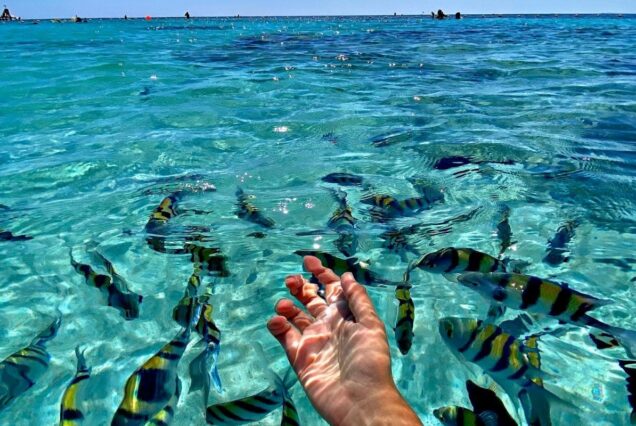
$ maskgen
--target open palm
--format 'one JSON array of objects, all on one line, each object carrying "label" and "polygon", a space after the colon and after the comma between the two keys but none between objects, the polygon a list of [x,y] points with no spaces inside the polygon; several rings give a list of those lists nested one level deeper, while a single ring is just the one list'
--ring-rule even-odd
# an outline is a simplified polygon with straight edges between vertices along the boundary
[{"label": "open palm", "polygon": [[386,406],[395,403],[404,403],[396,389],[392,379],[390,367],[390,356],[385,329],[374,308],[365,288],[356,282],[349,272],[340,278],[329,269],[322,266],[319,259],[308,255],[304,260],[305,269],[313,274],[325,287],[326,300],[318,296],[318,287],[299,275],[288,277],[285,282],[290,291],[307,309],[308,313],[295,306],[291,300],[283,299],[276,305],[276,312],[280,315],[271,319],[268,325],[269,329],[282,345],[310,400],[319,413],[331,424],[339,425],[360,424],[360,411],[375,409],[378,403]]}]

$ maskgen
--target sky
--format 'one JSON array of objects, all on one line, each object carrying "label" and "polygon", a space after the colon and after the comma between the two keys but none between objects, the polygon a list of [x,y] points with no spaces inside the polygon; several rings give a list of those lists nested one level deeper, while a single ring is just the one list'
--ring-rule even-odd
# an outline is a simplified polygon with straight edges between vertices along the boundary
[{"label": "sky", "polygon": [[463,13],[533,13],[636,13],[636,0],[418,0],[322,0],[318,1],[300,0],[116,0],[2,0],[10,9],[12,14],[24,18],[49,18],[53,17],[66,18],[76,15],[83,17],[122,17],[126,13],[129,17],[154,16],[182,16],[187,9],[192,16],[232,16],[238,14],[242,16],[291,15],[349,15],[406,14],[428,14],[432,11],[441,8],[447,13],[459,11]]}]

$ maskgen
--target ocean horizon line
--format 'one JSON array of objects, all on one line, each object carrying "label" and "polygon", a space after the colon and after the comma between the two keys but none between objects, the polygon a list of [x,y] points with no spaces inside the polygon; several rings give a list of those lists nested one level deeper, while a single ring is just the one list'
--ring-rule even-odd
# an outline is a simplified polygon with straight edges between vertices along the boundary
[{"label": "ocean horizon line", "polygon": [[[202,15],[190,16],[189,20],[202,19],[219,19],[226,18],[237,19],[284,18],[352,18],[385,17],[389,18],[408,17],[426,17],[430,19],[430,14],[422,12],[421,14],[369,14],[365,15],[353,14],[331,15],[327,14],[323,15],[229,15]],[[461,17],[543,17],[566,16],[574,17],[597,16],[636,17],[636,11],[627,13],[623,12],[555,12],[533,13],[461,13]],[[141,16],[110,16],[106,17],[94,16],[86,16],[74,15],[85,19],[102,20],[144,20],[149,16],[153,19],[186,19],[183,15],[173,16],[155,16],[151,15]],[[49,20],[64,19],[71,19],[74,17],[67,17],[53,16],[51,17],[25,18],[19,17],[23,21]],[[447,19],[454,19],[452,12]]]}]

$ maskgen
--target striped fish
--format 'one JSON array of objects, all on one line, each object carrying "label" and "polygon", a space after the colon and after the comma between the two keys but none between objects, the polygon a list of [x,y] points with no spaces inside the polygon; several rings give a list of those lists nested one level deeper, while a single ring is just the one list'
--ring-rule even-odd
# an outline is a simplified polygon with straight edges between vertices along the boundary
[{"label": "striped fish", "polygon": [[415,235],[419,230],[417,225],[398,228],[391,228],[379,235],[379,238],[383,240],[382,247],[399,255],[404,262],[408,262],[407,253],[411,253],[419,257],[420,255],[419,249],[409,241],[409,237]]},{"label": "striped fish", "polygon": [[222,386],[217,366],[217,361],[220,349],[221,332],[213,321],[213,308],[210,302],[211,294],[209,287],[203,296],[196,298],[196,293],[200,283],[191,286],[193,279],[197,281],[196,267],[195,273],[191,276],[186,293],[179,303],[173,310],[173,319],[184,327],[192,321],[192,317],[198,309],[200,313],[195,329],[201,337],[205,346],[202,351],[190,364],[189,369],[192,382],[189,393],[200,389],[203,390],[204,403],[207,404],[210,387],[213,383],[216,390],[222,393]]},{"label": "striped fish", "polygon": [[426,179],[420,178],[409,178],[408,180],[416,191],[422,196],[429,205],[440,203],[444,201],[444,192],[437,185],[430,181]]},{"label": "striped fish", "polygon": [[466,273],[458,277],[459,283],[480,293],[485,299],[505,305],[510,308],[522,310],[532,313],[546,315],[559,319],[560,321],[580,326],[589,326],[613,335],[621,344],[632,358],[636,352],[636,331],[629,330],[609,325],[587,315],[589,311],[612,302],[600,299],[571,289],[568,285],[531,276],[519,274],[495,273],[488,274],[472,273]]},{"label": "striped fish", "polygon": [[176,407],[180,397],[182,385],[181,384],[181,380],[177,378],[176,384],[175,391],[172,396],[167,405],[154,416],[151,420],[147,422],[145,426],[168,426],[172,421],[174,417]]},{"label": "striped fish", "polygon": [[[123,425],[143,425],[155,416],[168,405],[175,392],[178,379],[177,368],[189,342],[190,334],[190,326],[177,335],[174,339],[164,346],[160,350],[133,373],[126,382],[124,390],[124,396],[110,424],[114,426]],[[198,320],[198,315],[194,315],[193,323]]]},{"label": "striped fish", "polygon": [[356,220],[352,215],[352,210],[347,201],[347,194],[342,191],[333,191],[334,199],[338,202],[338,207],[331,216],[328,222],[328,227],[338,234],[338,238],[335,242],[336,248],[347,257],[354,255],[357,251],[358,245],[358,238],[356,232]]},{"label": "striped fish", "polygon": [[415,315],[415,310],[414,303],[411,297],[410,290],[411,286],[405,282],[403,285],[397,285],[395,292],[395,296],[398,301],[398,313],[395,328],[394,327],[396,343],[400,351],[404,356],[408,353],[412,345],[414,335],[413,330]]},{"label": "striped fish", "polygon": [[497,426],[497,423],[486,423],[474,412],[467,408],[455,406],[446,406],[434,410],[433,414],[444,426]]},{"label": "striped fish", "polygon": [[0,228],[0,241],[22,241],[31,240],[33,237],[25,235],[16,235],[9,231]]},{"label": "striped fish", "polygon": [[363,178],[359,176],[347,173],[331,173],[321,178],[322,181],[329,183],[333,183],[338,184],[344,186],[360,186],[363,182]]},{"label": "striped fish", "polygon": [[146,232],[152,233],[166,224],[180,213],[178,209],[178,205],[184,195],[183,191],[177,191],[164,198],[151,214],[145,227]]},{"label": "striped fish", "polygon": [[184,243],[184,251],[191,255],[190,260],[196,267],[200,267],[217,276],[226,277],[230,275],[230,273],[226,265],[227,257],[223,255],[220,248],[212,247],[206,247],[191,243]]},{"label": "striped fish", "polygon": [[554,237],[549,240],[545,255],[543,261],[549,265],[553,266],[557,266],[562,263],[569,261],[569,256],[566,254],[569,252],[568,247],[569,243],[575,235],[575,230],[578,225],[578,221],[567,221],[558,228]]},{"label": "striped fish", "polygon": [[97,273],[90,265],[80,263],[75,261],[71,252],[70,257],[71,264],[76,271],[84,276],[86,283],[101,290],[107,294],[107,304],[120,312],[125,319],[129,320],[138,318],[140,310],[140,305],[144,297],[129,291],[122,291],[115,285],[111,276]]},{"label": "striped fish", "polygon": [[250,197],[240,188],[237,188],[236,194],[238,202],[238,209],[236,213],[238,217],[266,228],[273,228],[275,224],[274,220],[263,215],[260,210],[253,205],[250,201]]},{"label": "striped fish", "polygon": [[190,364],[189,369],[192,381],[190,391],[202,389],[204,397],[204,402],[206,405],[211,384],[213,384],[217,392],[222,393],[222,385],[217,365],[218,356],[220,351],[221,339],[221,331],[216,325],[213,319],[213,308],[210,302],[211,295],[211,289],[208,288],[205,294],[198,299],[201,306],[201,314],[196,329],[205,344],[204,350]]},{"label": "striped fish", "polygon": [[625,372],[628,376],[627,380],[628,400],[629,404],[631,407],[630,424],[636,424],[636,361],[628,360],[619,360],[619,365]]},{"label": "striped fish", "polygon": [[468,248],[461,248],[447,247],[425,255],[410,265],[409,270],[419,268],[432,273],[443,273],[450,274],[467,272],[471,271],[480,272],[485,272],[504,271],[505,267],[504,263],[496,258],[487,254]]},{"label": "striped fish", "polygon": [[86,387],[86,381],[90,378],[91,370],[87,365],[84,355],[84,351],[80,351],[79,346],[76,346],[75,351],[77,362],[76,374],[64,392],[61,403],[60,414],[60,426],[66,426],[81,425],[85,418],[77,400],[78,393],[81,393]]},{"label": "striped fish", "polygon": [[21,349],[0,362],[0,410],[2,410],[16,398],[33,386],[37,381],[48,369],[50,360],[50,356],[45,347],[46,343],[56,335],[61,323],[61,317],[57,317],[52,323],[37,336],[33,340],[28,346]]},{"label": "striped fish", "polygon": [[140,305],[143,300],[143,296],[131,291],[126,281],[116,270],[112,262],[109,260],[98,251],[94,249],[93,253],[102,263],[112,279],[112,286],[108,288],[109,300],[109,306],[113,306],[118,308],[123,312],[124,316],[127,320],[138,318],[140,313]]},{"label": "striped fish", "polygon": [[439,327],[440,335],[449,348],[459,359],[476,364],[481,368],[505,389],[515,388],[520,389],[519,396],[526,395],[530,398],[530,406],[526,405],[522,398],[522,404],[526,413],[526,417],[531,425],[535,420],[542,425],[547,425],[551,424],[549,417],[548,392],[536,383],[541,375],[540,370],[534,366],[528,356],[528,352],[536,352],[536,349],[528,348],[513,336],[504,332],[501,328],[489,323],[485,323],[480,320],[468,318],[454,318],[448,317],[440,320]]},{"label": "striped fish", "polygon": [[340,276],[346,272],[351,272],[356,280],[361,284],[370,286],[387,285],[395,285],[397,284],[379,277],[376,273],[368,269],[368,265],[364,262],[359,261],[356,257],[344,259],[337,257],[325,252],[312,250],[297,250],[294,253],[300,256],[313,256],[318,258],[322,263],[322,265],[333,270],[335,274]]},{"label": "striped fish", "polygon": [[[246,423],[259,421],[278,408],[282,406],[287,405],[288,416],[287,421],[298,421],[297,413],[293,404],[285,403],[285,399],[289,398],[288,391],[291,386],[295,383],[295,376],[291,368],[282,380],[276,376],[274,383],[257,394],[245,398],[213,405],[206,408],[206,420],[208,424],[217,425],[238,425]],[[283,422],[287,417],[284,411],[283,416]],[[294,423],[286,423],[291,425]]]},{"label": "striped fish", "polygon": [[373,219],[379,221],[384,221],[392,218],[414,216],[422,211],[430,208],[430,205],[424,197],[415,197],[399,200],[391,196],[384,194],[372,194],[361,197],[360,202],[372,206],[371,214]]}]

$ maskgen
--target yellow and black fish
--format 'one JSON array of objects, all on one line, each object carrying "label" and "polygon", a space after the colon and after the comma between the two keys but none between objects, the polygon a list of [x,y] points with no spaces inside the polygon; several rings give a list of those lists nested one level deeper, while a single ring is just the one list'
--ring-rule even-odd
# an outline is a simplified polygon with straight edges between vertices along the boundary
[{"label": "yellow and black fish", "polygon": [[275,224],[274,220],[263,215],[260,210],[253,205],[250,201],[250,197],[240,188],[237,188],[236,194],[238,202],[238,209],[236,213],[239,218],[240,218],[259,225],[265,228],[273,228]]},{"label": "yellow and black fish", "polygon": [[218,404],[207,407],[206,412],[206,420],[208,424],[217,425],[237,425],[250,422],[255,422],[261,420],[274,410],[283,406],[283,418],[281,424],[286,424],[291,426],[299,423],[297,412],[291,401],[286,403],[286,399],[289,399],[288,390],[295,382],[295,376],[290,368],[284,379],[276,378],[275,383],[255,395],[236,400]]},{"label": "yellow and black fish", "polygon": [[[175,392],[178,379],[177,368],[189,342],[191,326],[188,326],[133,373],[126,382],[124,390],[124,396],[112,420],[111,425],[143,425],[155,416],[168,405]],[[198,314],[193,316],[193,324],[198,320]]]},{"label": "yellow and black fish", "polygon": [[134,319],[139,317],[140,311],[140,305],[143,300],[143,296],[131,291],[126,281],[122,276],[118,274],[112,262],[102,255],[99,251],[95,250],[93,253],[100,260],[111,277],[113,286],[108,289],[110,306],[115,306],[122,310],[126,319]]},{"label": "yellow and black fish", "polygon": [[526,418],[535,420],[542,425],[547,425],[551,424],[549,417],[549,407],[547,399],[548,392],[537,382],[541,375],[541,371],[536,366],[527,354],[537,352],[536,348],[527,347],[513,336],[504,332],[500,327],[471,318],[461,318],[447,317],[440,320],[439,325],[439,330],[441,337],[454,354],[460,359],[478,365],[506,390],[513,386],[520,390],[519,394],[527,395],[530,399],[530,405],[522,404],[526,413]]},{"label": "yellow and black fish", "polygon": [[298,250],[294,253],[300,256],[314,256],[321,260],[322,265],[333,270],[335,274],[340,276],[346,272],[351,272],[356,280],[361,284],[370,286],[387,285],[398,285],[395,283],[384,279],[380,277],[374,272],[368,269],[368,265],[354,257],[345,259],[339,258],[328,253],[320,251],[310,250]]},{"label": "yellow and black fish", "polygon": [[226,277],[230,275],[226,262],[228,258],[224,255],[223,255],[220,248],[212,247],[205,247],[189,242],[184,244],[184,251],[190,254],[190,259],[192,263],[213,274],[220,277]]},{"label": "yellow and black fish", "polygon": [[151,214],[145,227],[146,232],[152,233],[167,223],[179,214],[178,205],[181,200],[183,195],[183,191],[177,191],[164,198]]},{"label": "yellow and black fish", "polygon": [[175,414],[176,407],[180,397],[182,385],[181,384],[181,380],[177,379],[175,391],[173,395],[166,406],[160,411],[150,420],[144,426],[169,426],[173,419]]},{"label": "yellow and black fish", "polygon": [[419,268],[428,272],[452,274],[472,271],[481,272],[487,272],[504,271],[505,267],[504,263],[498,259],[485,253],[469,248],[461,248],[447,247],[425,255],[410,265],[409,270]]},{"label": "yellow and black fish", "polygon": [[619,360],[619,365],[625,372],[628,376],[627,379],[628,401],[632,409],[630,417],[630,422],[632,425],[636,424],[636,361],[630,360]]},{"label": "yellow and black fish", "polygon": [[129,320],[137,318],[140,312],[140,305],[143,300],[143,296],[137,294],[129,291],[122,291],[115,284],[111,276],[97,273],[90,265],[80,263],[75,260],[71,252],[70,257],[71,264],[76,271],[85,277],[86,283],[101,290],[107,294],[107,304],[117,309],[125,319]]},{"label": "yellow and black fish", "polygon": [[322,181],[329,183],[333,183],[345,186],[359,186],[363,184],[363,177],[359,176],[348,173],[331,173],[321,178]]},{"label": "yellow and black fish", "polygon": [[2,410],[16,398],[33,386],[37,381],[48,369],[50,360],[50,355],[47,351],[45,345],[50,340],[56,335],[61,323],[61,317],[57,317],[52,323],[37,336],[33,340],[28,346],[21,349],[0,362],[0,410]]},{"label": "yellow and black fish", "polygon": [[361,197],[360,203],[372,205],[371,215],[374,220],[380,221],[384,221],[392,218],[413,216],[421,212],[430,208],[430,204],[422,197],[415,197],[399,200],[389,195],[383,194],[372,194]]},{"label": "yellow and black fish", "polygon": [[347,204],[347,194],[342,191],[333,191],[334,199],[338,202],[338,207],[331,216],[328,222],[328,227],[338,234],[338,238],[334,243],[337,249],[347,257],[352,256],[357,252],[358,246],[358,237],[356,231],[356,220],[353,216],[351,207]]},{"label": "yellow and black fish", "polygon": [[589,311],[612,302],[582,293],[570,288],[567,284],[551,281],[528,275],[503,273],[465,273],[458,277],[459,283],[478,292],[485,298],[513,309],[518,309],[537,314],[552,316],[564,322],[581,326],[588,326],[596,328],[612,335],[618,340],[632,358],[636,352],[636,332],[606,324],[587,315]]},{"label": "yellow and black fish", "polygon": [[399,303],[396,324],[394,329],[396,342],[400,351],[404,356],[408,353],[412,345],[414,335],[413,330],[415,315],[415,310],[414,303],[411,297],[410,290],[411,286],[405,282],[403,285],[397,285],[395,292],[395,296]]},{"label": "yellow and black fish", "polygon": [[80,425],[85,419],[78,400],[78,393],[82,392],[86,385],[86,381],[90,378],[91,369],[87,366],[83,351],[79,351],[79,346],[76,346],[75,351],[77,359],[77,365],[76,374],[64,392],[61,403],[60,416],[60,426],[67,426]]}]

